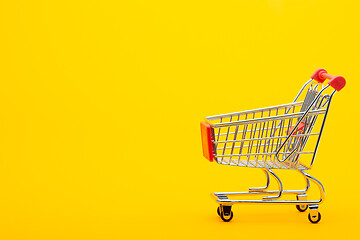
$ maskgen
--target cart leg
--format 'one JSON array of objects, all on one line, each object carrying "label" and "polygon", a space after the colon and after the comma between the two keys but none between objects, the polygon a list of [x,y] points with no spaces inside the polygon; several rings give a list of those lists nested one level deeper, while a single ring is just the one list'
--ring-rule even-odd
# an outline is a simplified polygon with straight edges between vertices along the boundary
[{"label": "cart leg", "polygon": [[[308,218],[311,223],[318,223],[321,219],[321,215],[319,211],[318,210],[319,204],[309,204],[309,213]],[[323,186],[320,181],[313,177],[307,173],[303,171],[300,172],[308,179],[317,185],[320,191],[320,200],[317,202],[320,203],[325,200],[325,191]]]},{"label": "cart leg", "polygon": [[308,191],[310,187],[310,182],[308,177],[304,174],[302,170],[298,170],[300,173],[304,178],[306,182],[306,188],[302,191],[304,191],[304,193]]},{"label": "cart leg", "polygon": [[266,186],[264,187],[259,187],[249,188],[249,191],[252,192],[262,191],[267,189],[269,187],[270,183],[270,179],[269,174],[266,169],[262,169],[263,171],[266,175],[267,183],[266,181]]},{"label": "cart leg", "polygon": [[283,190],[283,187],[281,182],[278,176],[270,169],[266,169],[268,172],[269,173],[275,178],[278,184],[279,190],[279,194],[276,196],[269,196],[263,197],[264,200],[269,199],[273,199],[280,198],[282,194]]},{"label": "cart leg", "polygon": [[302,170],[300,172],[308,179],[317,185],[319,189],[320,193],[320,198],[319,203],[323,201],[324,201],[325,197],[325,191],[323,186],[321,182],[307,173]]},{"label": "cart leg", "polygon": [[309,205],[309,211],[308,218],[311,223],[318,223],[321,219],[321,215],[319,211],[318,210],[319,205],[317,204],[313,204],[315,205]]},{"label": "cart leg", "polygon": [[[308,206],[307,204],[298,204],[300,205],[296,205],[297,210],[301,212],[305,212],[307,210]],[[307,194],[305,193],[301,193],[297,194],[297,200],[300,201],[306,201],[307,199]]]}]

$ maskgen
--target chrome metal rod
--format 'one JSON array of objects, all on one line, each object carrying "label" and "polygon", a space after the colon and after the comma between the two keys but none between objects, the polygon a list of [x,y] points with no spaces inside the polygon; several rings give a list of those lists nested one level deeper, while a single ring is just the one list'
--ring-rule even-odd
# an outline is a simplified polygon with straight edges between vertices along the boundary
[{"label": "chrome metal rod", "polygon": [[206,117],[207,120],[213,120],[221,118],[228,117],[241,114],[241,115],[245,114],[254,113],[260,112],[266,110],[274,110],[279,109],[286,108],[290,106],[299,106],[303,104],[302,100],[301,102],[296,102],[280,105],[268,107],[256,109],[254,110],[248,110],[239,112],[229,113],[225,114],[217,115]]},{"label": "chrome metal rod", "polygon": [[[221,143],[238,142],[249,141],[266,140],[273,139],[286,138],[289,136],[274,136],[276,137],[272,137],[256,138],[244,139],[236,140],[220,141],[214,141],[215,144]],[[306,136],[319,135],[319,133],[311,133],[307,134],[295,134],[291,136],[293,137],[301,137]]]},{"label": "chrome metal rod", "polygon": [[265,200],[280,198],[281,196],[283,191],[283,187],[281,181],[277,175],[270,169],[266,169],[266,171],[272,175],[276,180],[278,184],[279,190],[279,194],[276,196],[268,196],[262,198]]},{"label": "chrome metal rod", "polygon": [[320,181],[313,177],[309,174],[302,170],[299,171],[308,179],[317,185],[319,189],[320,193],[320,198],[318,202],[319,203],[323,202],[325,199],[325,191],[323,186],[321,182]]},{"label": "chrome metal rod", "polygon": [[[277,190],[273,190],[269,191],[254,191],[236,192],[216,192],[212,194],[219,195],[232,195],[234,196],[239,195],[262,195],[275,194],[279,194],[279,191]],[[307,192],[304,190],[283,190],[282,193],[282,195],[287,194],[294,194]]]},{"label": "chrome metal rod", "polygon": [[[262,204],[260,203],[269,204],[308,204],[306,205],[313,204],[319,204],[325,201],[325,191],[323,186],[320,181],[316,179],[307,173],[303,171],[299,170],[299,171],[305,178],[307,182],[307,187],[303,190],[283,190],[282,192],[278,191],[265,191],[233,192],[216,192],[211,194],[211,198],[212,197],[218,202],[222,204],[234,204],[238,203],[253,204]],[[273,199],[254,200],[228,199],[227,195],[233,195],[231,196],[240,195],[253,195],[257,194],[262,195],[267,194],[265,195],[274,194],[293,194],[304,193],[308,191],[310,186],[309,180],[316,184],[318,186],[320,193],[320,200],[271,200]]]},{"label": "chrome metal rod", "polygon": [[305,84],[304,84],[295,98],[293,102],[297,101],[297,100],[307,85],[313,81],[313,79],[308,80]]},{"label": "chrome metal rod", "polygon": [[299,170],[298,171],[304,178],[306,182],[306,189],[305,187],[304,192],[307,192],[309,190],[310,186],[310,182],[308,178],[307,179],[306,175],[303,174],[303,171]]},{"label": "chrome metal rod", "polygon": [[[256,153],[240,154],[224,155],[213,155],[216,157],[225,157],[242,156],[251,156],[268,155],[275,155],[274,151],[273,153],[267,153],[259,152],[261,153]],[[315,152],[295,152],[295,154],[312,154]],[[291,152],[282,152],[279,154],[288,154]]]},{"label": "chrome metal rod", "polygon": [[[300,113],[292,113],[281,115],[273,116],[269,117],[257,118],[245,120],[229,122],[215,123],[211,124],[213,128],[217,128],[221,127],[237,125],[242,125],[251,123],[272,121],[275,120],[281,120],[301,117],[306,115],[302,112],[298,112]],[[321,109],[319,110],[315,110],[305,113],[309,116],[324,114],[326,110]]]},{"label": "chrome metal rod", "polygon": [[[296,125],[288,135],[286,139],[281,145],[279,149],[277,151],[275,155],[275,156],[279,162],[284,162],[296,151],[296,147],[285,159],[281,160],[280,160],[278,156],[281,150],[285,145],[286,143],[290,138],[297,128],[301,122],[305,117],[305,116],[309,115],[310,111],[312,105],[315,104],[318,99],[321,95],[322,92],[330,86],[326,86],[320,91],[307,109],[303,114],[299,120],[298,121]],[[322,111],[327,112],[326,110],[321,110]],[[319,111],[320,110],[315,110],[315,111]]]},{"label": "chrome metal rod", "polygon": [[261,191],[265,190],[269,187],[270,183],[270,180],[269,173],[264,169],[261,170],[265,173],[267,181],[266,182],[266,186],[264,187],[257,187],[249,188],[250,193],[252,191]]},{"label": "chrome metal rod", "polygon": [[319,134],[319,137],[318,137],[314,151],[314,153],[310,166],[311,168],[315,160],[318,148],[321,138],[325,124],[325,123],[328,113],[332,99],[333,95],[335,94],[336,90],[334,90],[330,96],[328,102],[325,115],[324,116],[323,120]]},{"label": "chrome metal rod", "polygon": [[218,199],[216,200],[218,203],[225,204],[234,204],[238,203],[255,204],[287,204],[291,205],[306,204],[319,204],[319,201],[315,200],[273,200],[269,201],[271,200],[263,201],[265,200],[238,200],[222,199]]}]

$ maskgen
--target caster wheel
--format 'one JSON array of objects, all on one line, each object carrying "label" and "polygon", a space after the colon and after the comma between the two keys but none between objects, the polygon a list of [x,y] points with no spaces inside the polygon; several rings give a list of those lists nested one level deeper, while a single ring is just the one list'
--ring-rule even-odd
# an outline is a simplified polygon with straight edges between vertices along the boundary
[{"label": "caster wheel", "polygon": [[296,205],[297,210],[301,212],[305,212],[308,208],[308,205]]},{"label": "caster wheel", "polygon": [[321,219],[321,215],[319,211],[317,214],[317,216],[315,215],[316,216],[312,216],[310,212],[308,215],[308,218],[310,222],[316,224],[314,223],[318,223]]},{"label": "caster wheel", "polygon": [[221,212],[220,215],[221,219],[225,222],[229,222],[233,217],[233,213],[234,212],[230,211],[230,215],[226,216],[225,217],[224,212]]},{"label": "caster wheel", "polygon": [[221,216],[220,211],[220,207],[218,207],[217,209],[217,213],[220,217]]}]

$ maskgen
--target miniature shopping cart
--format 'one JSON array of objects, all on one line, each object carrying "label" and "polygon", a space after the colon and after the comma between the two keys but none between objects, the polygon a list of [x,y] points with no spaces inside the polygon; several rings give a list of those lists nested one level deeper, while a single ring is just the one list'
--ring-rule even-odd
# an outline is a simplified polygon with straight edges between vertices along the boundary
[{"label": "miniature shopping cart", "polygon": [[[266,176],[267,182],[265,187],[251,188],[246,192],[216,192],[211,195],[219,204],[217,211],[222,220],[228,222],[234,217],[231,209],[233,204],[294,204],[301,213],[309,209],[308,219],[312,224],[320,221],[321,215],[318,210],[319,204],[323,202],[325,194],[322,183],[304,171],[311,169],[314,162],[330,105],[333,95],[344,87],[347,81],[341,76],[331,76],[323,69],[318,69],[303,86],[292,103],[270,107],[207,117],[205,122],[201,122],[201,127],[203,154],[210,162],[215,161],[220,164],[232,166],[259,168],[263,170]],[[292,169],[297,171],[305,178],[306,186],[304,190],[283,190],[283,186],[278,176],[274,173],[273,169]],[[320,200],[308,200],[306,194],[310,187],[310,182],[314,183],[320,189]],[[267,190],[270,184],[270,174],[276,181],[279,189],[275,191]],[[286,194],[295,194],[297,200],[287,200],[282,197]],[[252,199],[234,199],[234,197],[247,195],[258,196]],[[330,79],[327,85],[322,85],[326,79]]]}]

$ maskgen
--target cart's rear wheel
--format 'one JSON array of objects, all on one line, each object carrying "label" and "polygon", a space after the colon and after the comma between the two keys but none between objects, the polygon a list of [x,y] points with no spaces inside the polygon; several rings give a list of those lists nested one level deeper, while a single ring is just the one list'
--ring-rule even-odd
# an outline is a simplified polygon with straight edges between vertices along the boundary
[{"label": "cart's rear wheel", "polygon": [[308,205],[296,205],[297,210],[301,212],[305,212],[308,208]]},{"label": "cart's rear wheel", "polygon": [[228,222],[232,220],[233,216],[233,212],[231,211],[230,210],[230,215],[226,216],[225,217],[224,212],[221,212],[220,215],[221,219],[225,222]]},{"label": "cart's rear wheel", "polygon": [[318,213],[314,215],[310,213],[308,214],[308,218],[310,222],[316,224],[314,223],[318,223],[321,219],[321,215],[320,212],[316,212]]},{"label": "cart's rear wheel", "polygon": [[220,211],[220,205],[217,209],[217,213],[220,217],[221,216]]}]

